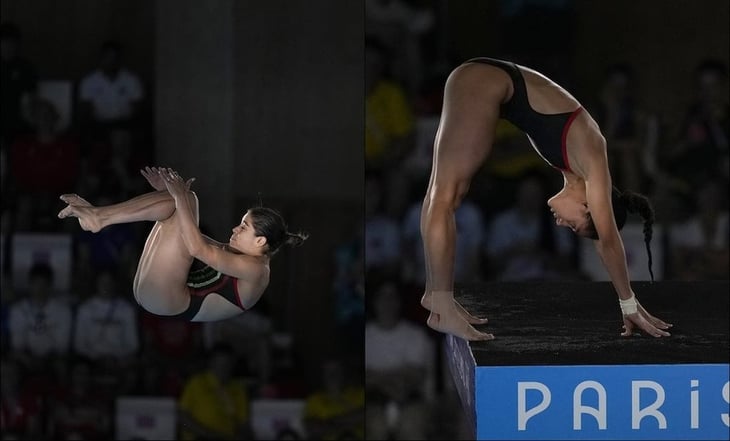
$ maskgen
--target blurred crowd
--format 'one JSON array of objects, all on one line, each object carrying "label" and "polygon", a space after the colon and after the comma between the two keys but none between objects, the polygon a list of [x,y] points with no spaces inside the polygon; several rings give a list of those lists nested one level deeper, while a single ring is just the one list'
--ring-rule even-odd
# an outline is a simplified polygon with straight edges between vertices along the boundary
[{"label": "blurred crowd", "polygon": [[[444,439],[440,428],[450,427],[449,436],[462,437],[463,421],[448,411],[458,404],[449,379],[443,380],[442,338],[425,326],[425,311],[419,305],[425,281],[423,247],[420,235],[420,213],[430,174],[434,139],[439,123],[443,87],[450,71],[465,60],[454,57],[455,50],[443,50],[449,39],[440,2],[397,0],[367,0],[366,7],[365,247],[368,312],[366,350],[368,430],[377,426],[379,439]],[[662,256],[661,280],[685,280],[729,279],[729,237],[728,200],[730,114],[728,104],[728,66],[722,61],[709,58],[692,67],[694,73],[672,89],[691,88],[692,102],[666,99],[670,106],[657,111],[639,99],[639,71],[621,59],[609,62],[591,97],[578,98],[599,124],[606,139],[614,186],[648,195],[656,211],[654,242]],[[545,202],[562,188],[562,176],[536,155],[524,134],[506,121],[500,120],[492,153],[473,180],[469,193],[456,212],[457,238],[455,274],[456,285],[492,281],[592,280],[581,261],[581,241],[566,228],[557,227]],[[513,54],[530,67],[549,71],[553,79],[566,86],[575,75],[565,66],[574,65],[571,52],[564,43],[572,39],[571,15],[561,9],[571,2],[502,2],[499,19],[504,33],[499,52]],[[414,385],[411,381],[417,370],[426,381]],[[680,121],[671,121],[671,115],[684,115]],[[485,53],[480,55],[500,58],[499,54]],[[541,34],[540,41],[527,37]]]},{"label": "blurred crowd", "polygon": [[[56,216],[63,205],[58,198],[62,193],[78,193],[97,205],[116,203],[151,190],[138,170],[156,163],[151,102],[153,82],[139,77],[125,62],[123,46],[117,41],[98,42],[98,59],[89,61],[90,69],[81,77],[62,80],[73,91],[69,100],[58,99],[59,94],[49,93],[49,78],[23,51],[24,35],[15,23],[2,23],[2,127],[0,152],[2,161],[2,277],[0,323],[2,346],[2,392],[0,408],[2,439],[114,439],[119,428],[115,422],[118,399],[125,397],[164,397],[176,402],[177,439],[255,439],[257,423],[252,420],[252,404],[257,400],[293,400],[301,403],[300,426],[293,426],[286,420],[276,422],[275,435],[280,439],[363,439],[363,393],[361,370],[363,321],[362,288],[362,248],[357,236],[333,252],[331,264],[338,274],[331,287],[344,349],[334,346],[324,359],[316,361],[322,378],[303,372],[296,340],[271,319],[266,297],[248,312],[223,322],[195,323],[168,319],[147,313],[134,302],[131,289],[138,260],[151,224],[143,223],[113,225],[95,234],[81,230],[75,221],[59,221]],[[15,271],[13,237],[46,234],[71,237],[68,274],[60,274],[52,253],[37,253],[22,274]]]}]

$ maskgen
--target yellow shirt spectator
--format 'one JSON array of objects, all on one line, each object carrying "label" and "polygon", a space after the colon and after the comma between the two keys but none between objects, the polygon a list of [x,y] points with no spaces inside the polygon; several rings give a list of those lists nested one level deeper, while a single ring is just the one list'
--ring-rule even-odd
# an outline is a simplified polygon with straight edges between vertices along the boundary
[{"label": "yellow shirt spectator", "polygon": [[[241,426],[247,424],[249,417],[249,401],[244,382],[234,378],[223,385],[212,372],[205,372],[194,376],[189,379],[185,386],[179,402],[180,409],[188,414],[199,424],[209,430],[233,439],[239,435]],[[191,431],[181,430],[183,440],[193,440],[197,438]]]},{"label": "yellow shirt spectator", "polygon": [[390,81],[383,80],[378,83],[366,98],[365,147],[366,161],[370,163],[378,163],[391,152],[387,152],[391,143],[398,138],[403,138],[411,132],[414,126],[414,119],[412,110],[402,89],[397,84]]},{"label": "yellow shirt spectator", "polygon": [[323,428],[320,439],[327,440],[341,439],[344,434],[350,435],[346,439],[364,439],[364,430],[362,422],[364,411],[364,389],[359,387],[347,387],[336,397],[324,391],[316,392],[308,397],[305,404],[304,415],[305,420],[316,421],[320,422],[319,426]]}]

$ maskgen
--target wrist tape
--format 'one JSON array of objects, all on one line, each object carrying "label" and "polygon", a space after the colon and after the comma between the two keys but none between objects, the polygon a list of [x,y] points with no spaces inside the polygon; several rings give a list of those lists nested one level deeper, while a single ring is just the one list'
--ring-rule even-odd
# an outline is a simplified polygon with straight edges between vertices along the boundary
[{"label": "wrist tape", "polygon": [[630,298],[625,300],[619,299],[620,307],[623,315],[629,315],[637,312],[637,304],[634,294]]}]

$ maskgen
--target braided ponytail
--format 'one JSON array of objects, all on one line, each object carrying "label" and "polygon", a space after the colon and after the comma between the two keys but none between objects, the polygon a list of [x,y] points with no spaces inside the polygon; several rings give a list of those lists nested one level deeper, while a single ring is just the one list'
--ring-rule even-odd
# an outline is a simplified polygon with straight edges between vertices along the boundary
[{"label": "braided ponytail", "polygon": [[[654,210],[648,198],[640,194],[629,191],[621,192],[615,187],[613,187],[611,196],[615,222],[618,230],[622,230],[627,218],[627,213],[635,213],[642,217],[643,221],[643,226],[644,240],[648,257],[648,267],[652,282],[654,282],[654,276],[652,266],[653,260],[650,245],[653,234],[653,224],[655,220]],[[599,238],[594,225],[591,220],[585,236],[594,240],[598,240]]]},{"label": "braided ponytail", "polygon": [[[653,235],[653,226],[655,219],[655,213],[653,208],[647,197],[637,193],[629,191],[625,191],[619,194],[620,205],[626,212],[638,214],[643,220],[643,226],[644,240],[648,257],[648,266],[652,282],[654,281],[654,277],[652,267],[652,257],[650,245]],[[616,210],[615,204],[613,209]]]}]

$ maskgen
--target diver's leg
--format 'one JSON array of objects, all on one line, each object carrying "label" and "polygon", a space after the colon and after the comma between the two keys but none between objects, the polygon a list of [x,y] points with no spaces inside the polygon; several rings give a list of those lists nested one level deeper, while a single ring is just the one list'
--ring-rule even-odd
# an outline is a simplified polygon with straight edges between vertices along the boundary
[{"label": "diver's leg", "polygon": [[96,232],[109,225],[142,221],[159,221],[169,218],[175,210],[175,203],[173,197],[165,190],[147,193],[120,203],[106,206],[94,206],[76,194],[65,194],[60,197],[68,206],[59,212],[58,218],[77,217],[82,228],[88,231]]},{"label": "diver's leg", "polygon": [[479,332],[468,322],[454,300],[453,293],[456,238],[455,212],[468,190],[472,178],[489,154],[494,138],[501,103],[509,92],[507,73],[489,66],[470,64],[458,67],[447,80],[440,124],[435,142],[432,174],[422,210],[421,232],[424,244],[427,272],[426,291],[421,303],[431,311],[427,323],[433,329],[471,340],[481,340],[493,338],[490,334]]},{"label": "diver's leg", "polygon": [[[190,293],[187,283],[187,279],[193,259],[186,247],[183,240],[177,211],[173,209],[172,214],[163,220],[158,220],[152,228],[146,241],[137,269],[133,285],[133,292],[138,303],[147,310],[158,315],[174,315],[182,312],[188,307]],[[194,192],[189,192],[190,205],[194,219],[197,225],[199,219],[198,199]]]}]

